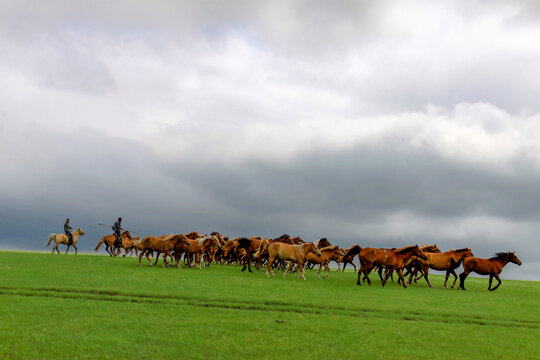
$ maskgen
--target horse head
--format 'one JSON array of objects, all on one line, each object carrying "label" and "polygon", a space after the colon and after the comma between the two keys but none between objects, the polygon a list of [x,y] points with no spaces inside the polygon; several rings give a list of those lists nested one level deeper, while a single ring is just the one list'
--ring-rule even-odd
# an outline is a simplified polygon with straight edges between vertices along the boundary
[{"label": "horse head", "polygon": [[515,254],[515,252],[511,252],[509,257],[509,261],[514,263],[518,265],[519,266],[521,266],[522,262],[521,261]]},{"label": "horse head", "polygon": [[321,258],[322,254],[318,247],[313,243],[305,243],[301,245],[304,249],[304,253],[307,254],[308,252],[312,252],[316,254],[319,258],[320,256]]},{"label": "horse head", "polygon": [[427,257],[423,251],[417,245],[413,248],[412,252],[413,256],[415,256],[424,260],[427,260]]}]

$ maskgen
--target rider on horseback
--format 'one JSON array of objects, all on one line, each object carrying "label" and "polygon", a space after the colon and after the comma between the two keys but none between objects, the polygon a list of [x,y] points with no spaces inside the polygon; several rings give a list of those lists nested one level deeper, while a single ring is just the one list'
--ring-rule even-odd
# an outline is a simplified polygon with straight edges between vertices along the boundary
[{"label": "rider on horseback", "polygon": [[113,224],[112,228],[114,232],[116,237],[115,244],[113,244],[117,247],[120,247],[122,243],[121,234],[121,230],[125,230],[121,227],[122,218],[120,216],[117,221]]},{"label": "rider on horseback", "polygon": [[72,227],[69,225],[70,221],[70,217],[69,219],[68,217],[64,225],[64,229],[65,233],[69,240],[68,245],[72,245],[73,243],[73,236],[71,232],[72,231]]}]

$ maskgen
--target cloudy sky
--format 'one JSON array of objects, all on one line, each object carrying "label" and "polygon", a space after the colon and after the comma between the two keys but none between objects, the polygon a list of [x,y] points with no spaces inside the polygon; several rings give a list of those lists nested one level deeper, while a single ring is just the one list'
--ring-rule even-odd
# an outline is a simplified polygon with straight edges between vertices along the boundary
[{"label": "cloudy sky", "polygon": [[285,232],[312,241],[324,236],[343,246],[398,247],[411,244],[437,243],[441,249],[471,247],[478,257],[490,257],[494,252],[512,250],[524,261],[521,267],[512,264],[502,273],[505,278],[540,280],[540,3],[536,1],[272,1],[268,2],[240,1],[129,1],[87,2],[70,1],[2,1],[0,9],[0,248],[43,250],[49,233],[61,231],[66,216],[88,233],[80,242],[80,250],[90,252],[99,238],[111,231],[96,224],[124,216],[126,228],[150,234],[220,231],[230,236],[277,236]]}]

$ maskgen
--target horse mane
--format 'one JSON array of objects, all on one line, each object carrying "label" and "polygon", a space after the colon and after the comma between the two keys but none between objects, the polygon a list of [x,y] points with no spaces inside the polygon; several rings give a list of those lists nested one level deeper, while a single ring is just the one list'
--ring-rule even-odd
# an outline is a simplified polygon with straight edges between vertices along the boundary
[{"label": "horse mane", "polygon": [[472,250],[469,248],[461,248],[463,249],[459,249],[451,250],[454,252],[468,252]]},{"label": "horse mane", "polygon": [[280,236],[272,240],[279,240],[284,238],[286,239],[290,239],[290,236],[287,234],[285,233]]},{"label": "horse mane", "polygon": [[346,252],[345,256],[352,256],[356,255],[360,253],[362,249],[359,245],[354,245],[347,249]]},{"label": "horse mane", "polygon": [[515,255],[511,252],[496,252],[493,257],[490,258],[490,260],[499,260],[508,259],[512,257],[512,255]]},{"label": "horse mane", "polygon": [[320,250],[321,252],[326,251],[331,251],[336,249],[340,246],[336,245],[332,245],[334,246],[328,246],[321,249]]},{"label": "horse mane", "polygon": [[414,249],[414,248],[418,248],[418,245],[411,245],[413,246],[408,246],[400,248],[396,250],[395,251],[400,254],[402,254],[410,251]]}]

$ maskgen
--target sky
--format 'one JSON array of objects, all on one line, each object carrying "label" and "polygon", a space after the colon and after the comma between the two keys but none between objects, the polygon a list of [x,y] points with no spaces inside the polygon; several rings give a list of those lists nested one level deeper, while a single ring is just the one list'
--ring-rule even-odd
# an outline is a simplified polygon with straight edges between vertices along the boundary
[{"label": "sky", "polygon": [[499,251],[516,251],[524,265],[508,264],[501,277],[540,281],[540,3],[536,1],[269,1],[114,1],[100,2],[64,1],[7,1],[0,4],[0,249],[44,250],[49,233],[61,233],[67,216],[87,233],[79,242],[79,250],[90,253],[101,236],[112,232],[98,223],[110,224],[121,215],[127,229],[152,235],[219,231],[231,237],[258,235],[271,238],[286,233],[311,241],[324,237],[341,246],[388,247],[436,243],[443,250],[470,247],[476,256],[487,258]]}]

